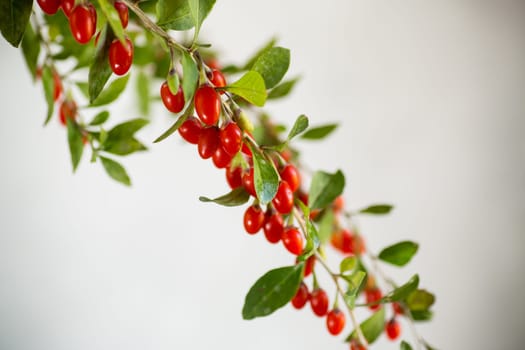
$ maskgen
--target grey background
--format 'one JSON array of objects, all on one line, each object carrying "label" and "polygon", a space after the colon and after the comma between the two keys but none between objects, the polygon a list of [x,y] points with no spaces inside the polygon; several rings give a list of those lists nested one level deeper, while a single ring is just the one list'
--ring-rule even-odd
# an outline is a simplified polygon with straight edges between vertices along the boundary
[{"label": "grey background", "polygon": [[[289,76],[302,75],[302,80],[290,98],[267,106],[276,119],[290,125],[298,114],[307,113],[313,125],[338,120],[342,125],[328,142],[299,144],[311,169],[343,169],[347,176],[346,200],[351,209],[377,202],[392,202],[397,209],[387,218],[361,218],[360,227],[374,253],[387,244],[407,238],[421,242],[420,253],[406,269],[387,269],[400,283],[416,272],[421,275],[421,285],[437,293],[434,322],[417,327],[423,335],[440,349],[523,349],[525,312],[522,296],[525,281],[523,253],[525,154],[523,133],[525,105],[525,3],[518,1],[273,1],[256,2],[220,0],[202,29],[202,35],[224,53],[224,61],[241,61],[272,35],[279,34],[281,45],[292,49],[292,65]],[[130,190],[109,180],[99,164],[82,163],[77,174],[72,175],[64,130],[55,118],[49,127],[42,129],[45,107],[41,86],[33,86],[19,52],[1,41],[0,77],[0,159],[0,349],[30,349],[224,349],[297,349],[344,348],[340,339],[328,335],[323,321],[307,310],[299,312],[288,306],[269,318],[246,322],[239,316],[245,293],[258,276],[271,268],[293,262],[282,246],[269,246],[262,235],[248,236],[242,229],[242,209],[228,209],[198,202],[198,195],[219,195],[227,190],[222,172],[197,157],[196,149],[175,137],[150,147],[152,151],[123,160],[135,184]],[[149,143],[173,121],[160,107],[152,116],[153,122],[140,136]],[[137,117],[132,94],[112,110],[123,119]],[[397,348],[383,338],[376,348]],[[406,326],[402,338],[412,339]]]}]

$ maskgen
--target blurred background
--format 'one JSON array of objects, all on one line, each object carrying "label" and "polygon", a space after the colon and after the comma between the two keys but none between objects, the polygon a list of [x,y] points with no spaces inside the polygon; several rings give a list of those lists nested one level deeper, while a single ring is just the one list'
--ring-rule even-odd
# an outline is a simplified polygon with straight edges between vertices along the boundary
[{"label": "blurred background", "polygon": [[[338,121],[341,126],[327,142],[298,143],[310,168],[332,171],[340,167],[347,176],[346,204],[351,210],[379,202],[395,203],[393,214],[382,218],[363,217],[359,223],[370,250],[376,253],[386,245],[409,238],[420,243],[419,253],[405,269],[386,268],[400,284],[416,272],[421,275],[421,286],[436,293],[435,320],[417,327],[421,334],[439,349],[522,349],[525,345],[525,307],[521,297],[524,289],[525,161],[525,3],[521,1],[328,1],[320,2],[267,0],[263,2],[219,0],[202,28],[202,35],[222,53],[222,62],[242,62],[270,37],[278,35],[280,45],[292,49],[292,62],[288,77],[303,77],[290,98],[266,105],[276,120],[290,126],[300,113],[308,114],[312,125]],[[2,107],[0,131],[0,348],[8,350],[205,349],[346,349],[341,337],[330,337],[323,321],[307,310],[297,311],[289,306],[266,318],[243,322],[241,312],[245,294],[256,279],[270,268],[291,264],[293,259],[282,246],[267,245],[263,235],[248,236],[242,227],[243,208],[226,208],[198,202],[198,195],[216,196],[228,191],[223,172],[199,158],[196,149],[175,136],[157,145],[150,142],[174,121],[160,107],[152,114],[152,124],[138,135],[151,150],[122,160],[134,181],[131,190],[107,178],[100,164],[90,164],[86,155],[76,174],[72,174],[64,128],[55,117],[47,128],[42,127],[46,108],[40,84],[34,87],[20,52],[0,39],[0,101]],[[132,93],[112,110],[123,119],[138,117]],[[378,342],[377,349],[398,349],[383,336]],[[406,324],[401,337],[414,343]]]}]

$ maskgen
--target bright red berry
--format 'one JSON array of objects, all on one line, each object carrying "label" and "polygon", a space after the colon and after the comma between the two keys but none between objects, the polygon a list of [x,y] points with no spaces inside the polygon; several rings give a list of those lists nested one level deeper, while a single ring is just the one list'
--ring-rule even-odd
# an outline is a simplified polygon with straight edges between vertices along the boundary
[{"label": "bright red berry", "polygon": [[399,336],[401,332],[401,327],[399,322],[394,318],[391,319],[391,320],[386,323],[385,328],[386,333],[389,339],[394,340],[396,340]]},{"label": "bright red berry", "polygon": [[126,74],[129,70],[132,64],[133,56],[133,45],[131,41],[126,37],[126,43],[124,46],[119,39],[114,39],[110,45],[108,54],[110,66],[113,72],[117,75],[122,75]]},{"label": "bright red berry", "polygon": [[248,193],[253,196],[256,197],[256,192],[254,182],[254,172],[253,168],[250,168],[249,171],[245,172],[243,175],[242,179],[243,185]]},{"label": "bright red berry", "polygon": [[272,201],[273,206],[278,212],[282,214],[286,214],[290,213],[293,207],[293,193],[289,185],[286,181],[281,181],[276,194]]},{"label": "bright red berry", "polygon": [[221,100],[219,95],[214,88],[209,85],[203,85],[197,89],[194,99],[195,109],[198,115],[202,122],[208,125],[214,125],[218,122],[220,114],[221,108]]},{"label": "bright red berry", "polygon": [[282,170],[280,174],[281,178],[288,183],[293,193],[299,189],[300,185],[300,175],[296,168],[291,164],[287,164]]},{"label": "bright red berry", "polygon": [[329,312],[326,319],[326,323],[328,331],[333,335],[337,335],[341,333],[341,332],[344,328],[346,319],[345,320],[345,315],[342,311],[337,308],[335,308]]},{"label": "bright red berry", "polygon": [[78,43],[84,44],[90,41],[95,32],[96,28],[96,10],[94,16],[93,13],[94,9],[92,5],[88,6],[84,5],[78,5],[73,9],[69,18],[70,29],[73,36]]},{"label": "bright red berry", "polygon": [[66,125],[67,123],[67,119],[73,119],[73,121],[76,117],[77,111],[77,106],[74,100],[67,99],[62,102],[62,103],[59,110],[59,119],[62,125]]},{"label": "bright red berry", "polygon": [[[382,297],[382,293],[380,289],[376,287],[372,287],[374,288],[365,289],[366,304],[367,303],[373,303],[379,301]],[[378,310],[381,306],[381,304],[377,303],[379,304],[370,305],[369,308],[374,311]]]},{"label": "bright red berry", "polygon": [[241,149],[242,153],[243,153],[249,157],[252,157],[252,153],[251,150],[247,144],[248,143],[243,142],[242,144],[242,148]]},{"label": "bright red berry", "polygon": [[266,239],[271,243],[276,243],[280,241],[284,230],[284,224],[282,216],[278,213],[270,213],[266,216],[264,226],[263,228]]},{"label": "bright red berry", "polygon": [[218,128],[214,127],[206,127],[208,128],[203,128],[198,141],[198,151],[201,158],[206,159],[212,157],[215,152],[220,145],[219,133]]},{"label": "bright red berry", "polygon": [[202,126],[200,122],[197,118],[193,117],[188,117],[190,118],[186,119],[178,129],[180,135],[188,142],[192,144],[197,144],[199,140],[199,137],[202,131]]},{"label": "bright red berry", "polygon": [[404,314],[404,310],[400,303],[396,302],[394,302],[392,303],[392,307],[393,309],[395,314],[399,315],[403,315]]},{"label": "bright red berry", "polygon": [[257,205],[251,205],[246,211],[244,215],[244,227],[246,231],[250,234],[254,234],[258,232],[261,228],[264,222],[264,213],[261,208]]},{"label": "bright red berry", "polygon": [[230,163],[232,159],[232,156],[227,153],[221,145],[220,144],[212,157],[212,160],[215,166],[220,169],[227,167]]},{"label": "bright red berry", "polygon": [[239,187],[242,186],[242,171],[243,171],[241,167],[236,167],[232,169],[233,168],[229,167],[226,170],[226,178],[230,188],[234,189]]},{"label": "bright red berry", "polygon": [[281,238],[286,249],[290,252],[295,255],[300,255],[303,249],[303,236],[297,228],[293,227],[289,227],[284,230]]},{"label": "bright red berry", "polygon": [[[226,80],[222,72],[219,70],[214,69],[213,71],[212,69],[210,81],[213,85],[213,86],[217,88],[221,88],[226,86]],[[220,91],[221,94],[225,93],[223,92],[225,91]]]},{"label": "bright red berry", "polygon": [[366,350],[366,347],[360,343],[356,340],[353,340],[350,345],[350,350]]},{"label": "bright red berry", "polygon": [[161,86],[160,92],[162,100],[165,106],[170,112],[175,113],[179,113],[183,109],[185,102],[182,86],[180,86],[176,94],[172,94],[166,81]]},{"label": "bright red berry", "polygon": [[344,207],[344,199],[342,195],[341,195],[337,197],[336,198],[332,204],[333,210],[336,213],[338,213],[342,211]]},{"label": "bright red berry", "polygon": [[235,122],[230,122],[225,126],[221,129],[220,133],[221,143],[225,151],[232,156],[237,154],[241,148],[242,140],[242,131]]},{"label": "bright red berry", "polygon": [[328,310],[329,301],[327,293],[322,289],[321,288],[317,288],[311,293],[310,298],[310,304],[312,309],[314,313],[315,314],[320,317],[324,316],[327,314]]},{"label": "bright red berry", "polygon": [[217,70],[220,69],[220,65],[217,59],[213,58],[206,61],[206,64],[209,68]]},{"label": "bright red berry", "polygon": [[315,255],[312,255],[306,260],[304,272],[304,277],[308,277],[312,272],[314,268],[316,260],[316,259]]},{"label": "bright red berry", "polygon": [[61,3],[61,7],[65,15],[69,18],[72,12],[75,5],[75,0],[62,0]]},{"label": "bright red berry", "polygon": [[292,299],[291,302],[294,308],[298,309],[302,309],[308,301],[310,297],[309,291],[308,288],[304,282],[301,282],[301,284],[295,295]]},{"label": "bright red berry", "polygon": [[58,10],[61,4],[61,0],[37,0],[37,1],[43,12],[44,12],[49,15],[51,15],[55,14]]},{"label": "bright red berry", "polygon": [[129,14],[127,6],[123,2],[119,1],[114,1],[114,6],[118,13],[120,18],[121,23],[123,28],[127,28],[129,18]]}]

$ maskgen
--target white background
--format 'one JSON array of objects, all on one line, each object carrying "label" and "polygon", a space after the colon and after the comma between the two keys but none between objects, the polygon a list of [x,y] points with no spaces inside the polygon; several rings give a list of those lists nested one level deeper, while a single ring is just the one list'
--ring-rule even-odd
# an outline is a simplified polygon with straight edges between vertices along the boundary
[{"label": "white background", "polygon": [[[525,156],[524,122],[525,102],[525,5],[516,1],[263,1],[220,0],[203,27],[202,35],[224,53],[224,61],[242,61],[274,34],[293,52],[289,76],[303,76],[292,97],[267,106],[277,120],[290,125],[301,112],[310,116],[312,125],[339,120],[341,126],[328,142],[300,144],[310,168],[330,170],[342,168],[347,176],[346,200],[351,209],[377,202],[394,202],[396,210],[387,218],[364,218],[359,222],[372,252],[404,238],[421,242],[419,254],[404,270],[387,269],[400,283],[416,272],[421,275],[421,286],[436,293],[435,319],[417,328],[433,344],[442,349],[523,349],[525,313],[522,295],[525,282],[523,251]],[[242,231],[242,208],[229,209],[198,202],[198,196],[225,193],[224,173],[198,157],[194,147],[182,143],[177,136],[150,147],[150,152],[123,159],[135,183],[130,190],[108,179],[99,164],[90,164],[86,156],[75,176],[71,172],[65,132],[55,117],[50,126],[42,129],[45,107],[41,85],[33,86],[20,52],[0,41],[0,100],[1,106],[0,139],[0,348],[8,350],[205,349],[342,349],[341,338],[329,337],[323,321],[306,309],[299,312],[288,306],[265,320],[243,321],[240,314],[246,291],[257,278],[270,268],[290,264],[293,260],[282,246],[269,246],[262,235],[250,236]],[[151,117],[155,121],[139,135],[148,144],[173,121],[160,107]],[[113,111],[123,119],[137,117],[132,94]],[[377,348],[398,348],[382,337]],[[413,342],[406,328],[403,336]]]}]

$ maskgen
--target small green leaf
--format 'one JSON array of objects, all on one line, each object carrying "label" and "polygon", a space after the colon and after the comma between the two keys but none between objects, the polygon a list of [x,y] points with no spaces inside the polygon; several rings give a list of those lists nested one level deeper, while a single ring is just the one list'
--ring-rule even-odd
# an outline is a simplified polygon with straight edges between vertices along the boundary
[{"label": "small green leaf", "polygon": [[319,236],[321,243],[325,243],[329,241],[334,230],[334,214],[332,210],[331,209],[327,209],[323,214],[319,222]]},{"label": "small green leaf", "polygon": [[257,52],[249,59],[245,65],[241,70],[250,70],[260,56],[270,49],[276,45],[277,39],[275,38],[271,38],[264,46],[257,50]]},{"label": "small green leaf", "polygon": [[199,73],[195,62],[192,58],[187,52],[183,52],[181,63],[182,63],[183,72],[182,87],[184,95],[184,99],[186,102],[191,101],[192,98],[196,89],[199,77]]},{"label": "small green leaf", "polygon": [[321,171],[317,171],[313,176],[310,187],[309,204],[311,209],[320,209],[325,207],[333,202],[333,200],[342,193],[345,185],[345,179],[343,173],[339,170],[333,174]]},{"label": "small green leaf", "polygon": [[407,342],[403,340],[402,341],[400,345],[400,350],[412,350],[412,349],[411,345]]},{"label": "small green leaf", "polygon": [[0,30],[5,39],[14,47],[18,47],[27,27],[32,9],[33,1],[31,0],[2,0],[0,3]]},{"label": "small green leaf", "polygon": [[90,102],[92,104],[102,91],[112,72],[108,62],[108,54],[113,34],[106,25],[106,30],[102,30],[94,59],[92,64],[90,67],[88,79]]},{"label": "small green leaf", "polygon": [[[429,310],[421,310],[423,311],[415,310],[410,310],[410,313],[413,320],[418,322],[425,321],[430,321],[433,317],[433,312]],[[432,349],[428,347],[427,347],[427,349]]]},{"label": "small green leaf", "polygon": [[[162,27],[177,30],[187,30],[193,28],[197,21],[199,24],[199,30],[201,24],[211,10],[215,3],[215,0],[191,0],[158,0],[156,8],[158,21],[158,25]],[[194,2],[191,5],[190,2]]]},{"label": "small green leaf", "polygon": [[107,121],[110,115],[111,114],[107,111],[102,111],[98,113],[89,124],[89,125],[93,126],[100,125]]},{"label": "small green leaf", "polygon": [[267,95],[265,84],[263,79],[259,73],[254,71],[247,71],[239,80],[228,86],[224,89],[245,99],[247,101],[257,106],[262,107],[265,103]]},{"label": "small green leaf", "polygon": [[127,186],[131,186],[131,181],[126,171],[122,165],[115,161],[111,159],[100,156],[100,159],[104,168],[109,176],[115,180]]},{"label": "small green leaf", "polygon": [[349,256],[345,258],[340,262],[340,274],[344,274],[345,272],[352,271],[357,265],[357,258],[354,256]]},{"label": "small green leaf", "polygon": [[129,79],[129,75],[124,76],[115,80],[105,89],[98,95],[98,97],[89,105],[93,107],[105,105],[110,103],[116,100],[125,89],[127,85]]},{"label": "small green leaf", "polygon": [[354,308],[355,302],[356,299],[363,286],[367,273],[361,270],[356,270],[353,274],[349,275],[343,275],[342,278],[345,279],[348,284],[348,288],[344,296],[345,303],[352,309]]},{"label": "small green leaf", "polygon": [[70,151],[71,158],[73,170],[75,172],[77,168],[82,156],[83,152],[83,136],[80,129],[78,125],[75,121],[70,118],[66,118],[68,143]]},{"label": "small green leaf", "polygon": [[307,128],[309,123],[308,118],[304,115],[300,115],[296,120],[287,137],[288,142],[291,139],[301,133]]},{"label": "small green leaf", "polygon": [[274,198],[278,188],[279,182],[279,177],[274,167],[270,164],[256,151],[252,149],[253,158],[254,176],[254,183],[257,197],[262,205],[266,205],[268,203]]},{"label": "small green leaf", "polygon": [[290,80],[285,81],[280,84],[276,86],[270,91],[269,90],[268,99],[276,99],[281,98],[286,96],[291,92],[295,85],[299,80],[299,78],[295,78]]},{"label": "small green leaf", "polygon": [[54,108],[54,92],[55,86],[53,73],[50,67],[44,66],[42,74],[42,79],[44,90],[45,98],[48,106],[46,119],[45,120],[45,126],[49,122],[53,114]]},{"label": "small green leaf", "polygon": [[312,255],[315,254],[315,250],[319,247],[320,243],[317,230],[307,215],[305,220],[306,230],[307,235],[306,236],[306,243],[302,253],[300,261],[303,261]]},{"label": "small green leaf", "polygon": [[405,301],[408,308],[412,311],[426,311],[435,303],[435,298],[433,294],[423,289],[419,289],[414,291],[409,295],[407,297]]},{"label": "small green leaf", "polygon": [[242,312],[243,318],[247,320],[268,315],[287,304],[297,292],[303,276],[304,262],[291,266],[274,269],[268,272],[256,281],[246,296]]},{"label": "small green leaf", "polygon": [[23,54],[28,68],[34,80],[35,79],[38,59],[40,51],[40,44],[39,39],[37,35],[33,29],[30,22],[29,22],[22,41],[21,45]]},{"label": "small green leaf", "polygon": [[137,96],[137,100],[140,112],[142,116],[146,116],[149,114],[150,106],[150,95],[149,76],[141,70],[137,75],[136,88]]},{"label": "small green leaf", "polygon": [[381,215],[390,213],[393,208],[393,206],[388,204],[380,204],[376,205],[372,205],[363,209],[359,210],[359,213],[366,214],[368,214]]},{"label": "small green leaf", "polygon": [[[180,85],[180,82],[179,77],[175,70],[176,69],[171,69],[169,72],[166,80],[171,94],[175,95],[179,92],[178,91]],[[197,79],[198,77],[198,71],[197,73]]]},{"label": "small green leaf", "polygon": [[[380,336],[384,329],[385,317],[385,308],[381,308],[381,309],[377,311],[370,317],[363,322],[360,326],[364,336],[370,345]],[[346,341],[348,342],[353,339],[357,339],[357,334],[355,330],[347,337]]]},{"label": "small green leaf", "polygon": [[112,128],[108,133],[107,142],[110,142],[122,139],[131,138],[138,131],[148,124],[149,122],[147,119],[135,119],[124,122],[117,125]]},{"label": "small green leaf", "polygon": [[318,140],[322,139],[326,137],[334,131],[338,126],[338,124],[333,123],[335,124],[328,124],[321,126],[311,128],[301,136],[302,139],[313,140]]},{"label": "small green leaf", "polygon": [[172,126],[156,139],[152,143],[157,143],[165,139],[178,130],[178,129],[186,120],[193,112],[193,108],[188,107],[186,110],[177,120]]},{"label": "small green leaf", "polygon": [[241,205],[245,203],[249,200],[250,196],[242,186],[241,187],[234,189],[230,192],[222,196],[212,199],[202,196],[198,199],[203,202],[213,202],[225,206],[237,206]]},{"label": "small green leaf", "polygon": [[116,37],[124,44],[125,42],[125,35],[119,15],[117,11],[114,6],[112,1],[104,0],[98,0],[98,2],[102,11],[113,31]]},{"label": "small green leaf", "polygon": [[419,284],[419,277],[416,273],[410,280],[401,286],[396,288],[384,297],[381,299],[388,302],[399,301],[405,299],[409,295],[415,290],[416,290]]},{"label": "small green leaf", "polygon": [[255,62],[251,70],[259,72],[264,79],[266,88],[272,88],[280,82],[288,70],[290,63],[290,50],[280,47],[272,47],[261,54]]},{"label": "small green leaf", "polygon": [[109,139],[109,133],[108,138],[105,143],[103,149],[106,152],[122,156],[130,154],[139,151],[146,151],[147,149],[141,142],[134,138],[127,138],[115,140],[114,141]]},{"label": "small green leaf", "polygon": [[378,256],[381,260],[397,266],[403,266],[407,264],[412,258],[416,253],[418,249],[418,244],[414,242],[408,241],[403,241],[388,247],[382,250]]}]

